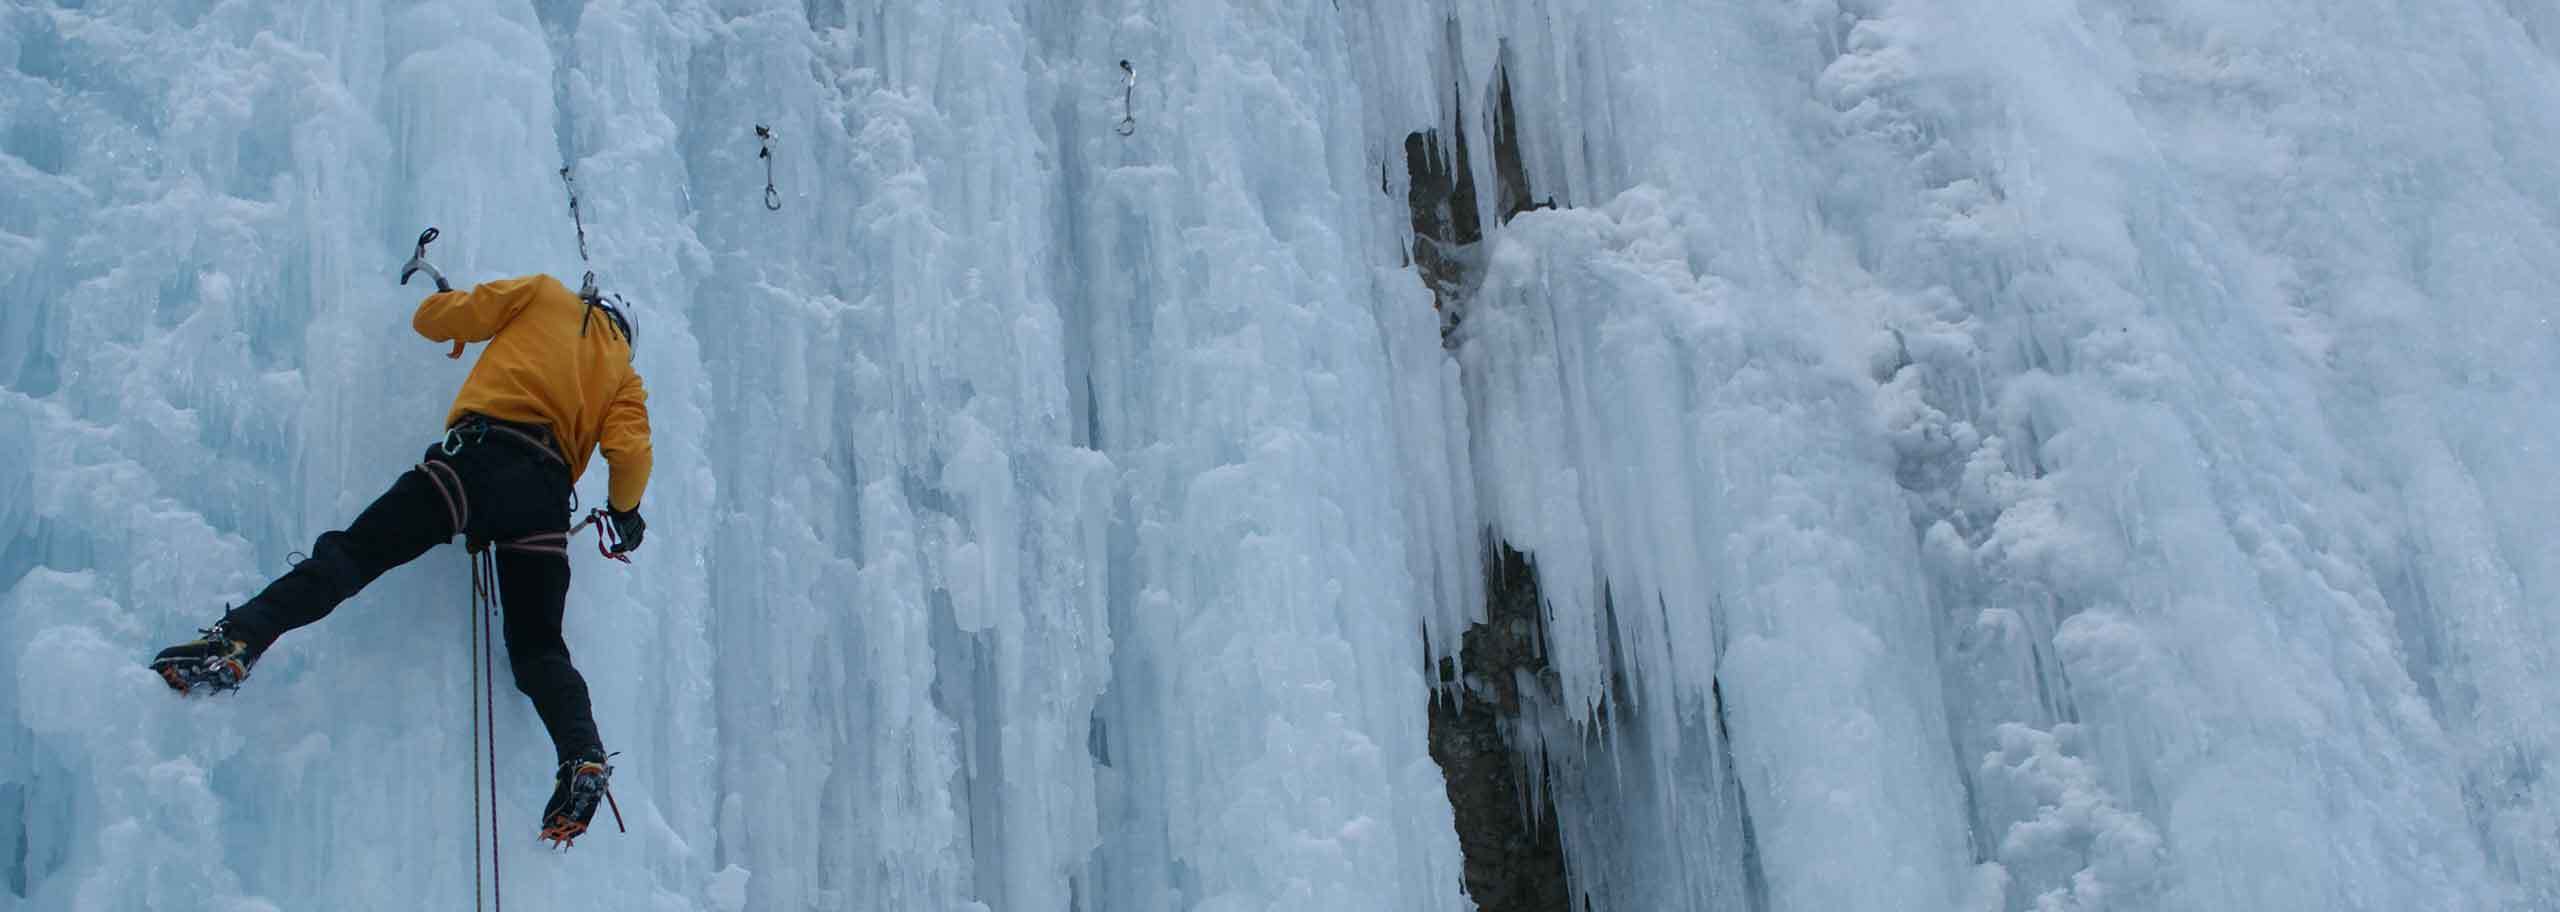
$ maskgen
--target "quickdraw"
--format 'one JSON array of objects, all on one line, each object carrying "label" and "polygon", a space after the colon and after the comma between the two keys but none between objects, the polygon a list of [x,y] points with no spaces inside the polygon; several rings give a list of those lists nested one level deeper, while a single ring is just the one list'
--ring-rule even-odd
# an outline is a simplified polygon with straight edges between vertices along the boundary
[{"label": "quickdraw", "polygon": [[1115,127],[1116,132],[1124,137],[1133,135],[1137,126],[1134,116],[1134,90],[1137,80],[1132,64],[1128,59],[1121,59],[1118,66],[1124,73],[1124,116]]},{"label": "quickdraw", "polygon": [[571,537],[590,526],[596,527],[598,534],[598,548],[601,556],[628,564],[631,560],[628,553],[614,550],[622,544],[620,537],[615,530],[606,510],[602,508],[593,508],[586,517],[570,530]]},{"label": "quickdraw", "polygon": [[770,211],[779,211],[782,207],[781,200],[774,182],[772,143],[778,139],[777,135],[765,125],[759,124],[754,126],[754,132],[760,143],[759,158],[764,161],[767,174],[767,183],[764,189],[764,205]]},{"label": "quickdraw", "polygon": [[568,203],[576,231],[578,247],[582,262],[590,262],[578,200],[570,167],[565,165],[557,171],[566,188]]}]

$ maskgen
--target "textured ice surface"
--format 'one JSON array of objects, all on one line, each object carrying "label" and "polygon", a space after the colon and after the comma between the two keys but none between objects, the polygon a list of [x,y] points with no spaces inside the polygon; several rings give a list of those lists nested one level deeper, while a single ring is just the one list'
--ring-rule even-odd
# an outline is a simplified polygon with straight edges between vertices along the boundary
[{"label": "textured ice surface", "polygon": [[[137,662],[251,592],[415,461],[466,368],[406,329],[416,292],[390,283],[420,227],[442,227],[436,260],[456,281],[582,269],[556,169],[574,166],[595,269],[634,301],[658,436],[650,544],[629,569],[580,556],[568,618],[632,828],[549,856],[530,839],[551,752],[527,705],[502,692],[498,723],[506,897],[529,909],[1462,910],[1452,813],[1424,747],[1426,670],[1481,610],[1485,530],[1536,558],[1556,684],[1518,725],[1523,760],[1554,790],[1576,886],[1605,909],[2515,909],[2560,906],[2560,793],[2554,793],[2560,340],[2560,13],[2536,2],[2295,0],[1324,3],[93,2],[0,8],[0,909],[459,908],[473,892],[465,562],[435,552],[276,648],[243,692],[174,702]],[[1403,140],[1423,129],[1467,138],[1485,226],[1450,350],[1410,260]],[[1507,69],[1529,193],[1562,206],[1500,221],[1491,91]],[[774,126],[781,211],[764,209],[755,124]],[[1136,134],[1120,138],[1122,58],[1137,68]]]}]

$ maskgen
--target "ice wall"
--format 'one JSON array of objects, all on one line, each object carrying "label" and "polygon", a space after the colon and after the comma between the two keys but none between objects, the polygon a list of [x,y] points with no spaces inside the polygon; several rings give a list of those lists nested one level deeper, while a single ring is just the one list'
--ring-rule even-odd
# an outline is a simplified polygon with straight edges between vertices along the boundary
[{"label": "ice wall", "polygon": [[[2542,310],[2560,284],[2560,18],[2533,4],[2098,2],[1200,4],[487,2],[99,3],[0,12],[0,471],[0,909],[458,907],[472,895],[465,590],[459,553],[436,552],[277,648],[243,692],[177,703],[135,663],[250,592],[417,458],[464,368],[410,335],[392,272],[424,224],[457,280],[582,269],[556,169],[574,167],[596,270],[635,301],[659,444],[650,544],[630,569],[580,557],[567,634],[591,680],[631,829],[546,856],[529,839],[550,753],[526,706],[501,696],[505,896],[528,909],[1464,909],[1443,777],[1424,752],[1426,671],[1482,613],[1486,531],[1537,561],[1552,677],[1512,726],[1523,764],[1554,797],[1575,887],[1601,909],[2532,908],[2560,903],[2560,822],[2547,787],[2560,487],[2547,480],[2554,338]],[[1405,137],[1466,139],[1481,225],[1447,345],[1413,260]],[[1538,209],[1507,219],[1494,148],[1508,143]],[[781,211],[766,211],[752,125],[774,126]],[[1514,90],[1508,136],[1490,118],[1498,70]],[[1140,75],[1125,139],[1120,59]]]},{"label": "ice wall", "polygon": [[1551,754],[1577,885],[1641,908],[1708,907],[1724,896],[1777,908],[2538,908],[2559,901],[2546,743],[2553,485],[2525,468],[2547,451],[2560,183],[2535,162],[2560,136],[2550,13],[2532,5],[2459,5],[2422,24],[2391,4],[2004,4],[1891,2],[1769,8],[1515,5],[1474,18],[1468,46],[1507,48],[1534,189],[1579,210],[1525,212],[1487,240],[1478,295],[1459,334],[1483,510],[1502,535],[1539,559],[1557,678],[1551,717],[1525,720],[1526,742]]},{"label": "ice wall", "polygon": [[[463,369],[404,330],[414,293],[388,279],[418,227],[441,226],[440,264],[459,279],[582,268],[555,168],[573,165],[596,270],[635,300],[660,454],[649,548],[629,570],[581,558],[567,634],[592,682],[631,829],[549,857],[529,839],[550,755],[524,706],[506,698],[499,724],[506,899],[548,908],[1459,908],[1454,841],[1438,776],[1422,750],[1421,586],[1471,584],[1461,562],[1436,583],[1411,573],[1439,531],[1403,509],[1422,490],[1449,504],[1456,479],[1411,470],[1403,441],[1456,428],[1447,371],[1359,144],[1363,112],[1340,20],[1176,4],[1070,11],[1035,5],[104,4],[0,13],[8,295],[3,418],[6,616],[8,908],[289,908],[467,904],[472,885],[463,562],[445,551],[389,576],[327,623],[286,639],[236,700],[173,702],[135,663],[254,588],[418,457]],[[1119,57],[1142,61],[1141,134],[1120,138]],[[776,128],[781,211],[763,209],[756,123]]]}]

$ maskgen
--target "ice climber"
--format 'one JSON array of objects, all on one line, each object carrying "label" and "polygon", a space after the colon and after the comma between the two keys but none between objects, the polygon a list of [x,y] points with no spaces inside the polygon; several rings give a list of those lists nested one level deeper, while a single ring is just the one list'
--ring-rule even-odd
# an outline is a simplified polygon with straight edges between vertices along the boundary
[{"label": "ice climber", "polygon": [[631,326],[619,309],[590,293],[573,292],[549,275],[538,274],[428,295],[414,313],[414,330],[435,342],[488,342],[455,399],[443,438],[345,529],[320,534],[308,558],[203,631],[202,638],[166,649],[150,664],[178,692],[234,690],[281,634],[320,620],[382,574],[461,534],[470,548],[494,547],[505,640],[515,684],[531,701],[555,745],[560,763],[542,821],[542,837],[564,844],[586,831],[611,773],[592,715],[589,692],[563,640],[562,617],[570,577],[567,550],[574,484],[600,446],[611,469],[607,517],[616,535],[615,554],[638,546],[645,527],[638,509],[653,463],[644,385],[632,365]]}]

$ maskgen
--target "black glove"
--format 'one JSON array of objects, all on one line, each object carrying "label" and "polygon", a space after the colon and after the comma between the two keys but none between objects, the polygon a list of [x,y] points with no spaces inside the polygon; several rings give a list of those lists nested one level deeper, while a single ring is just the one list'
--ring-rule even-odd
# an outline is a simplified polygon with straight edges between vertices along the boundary
[{"label": "black glove", "polygon": [[613,527],[616,542],[608,551],[613,554],[624,554],[636,549],[643,541],[646,524],[638,510],[620,511],[607,508],[606,515]]}]

